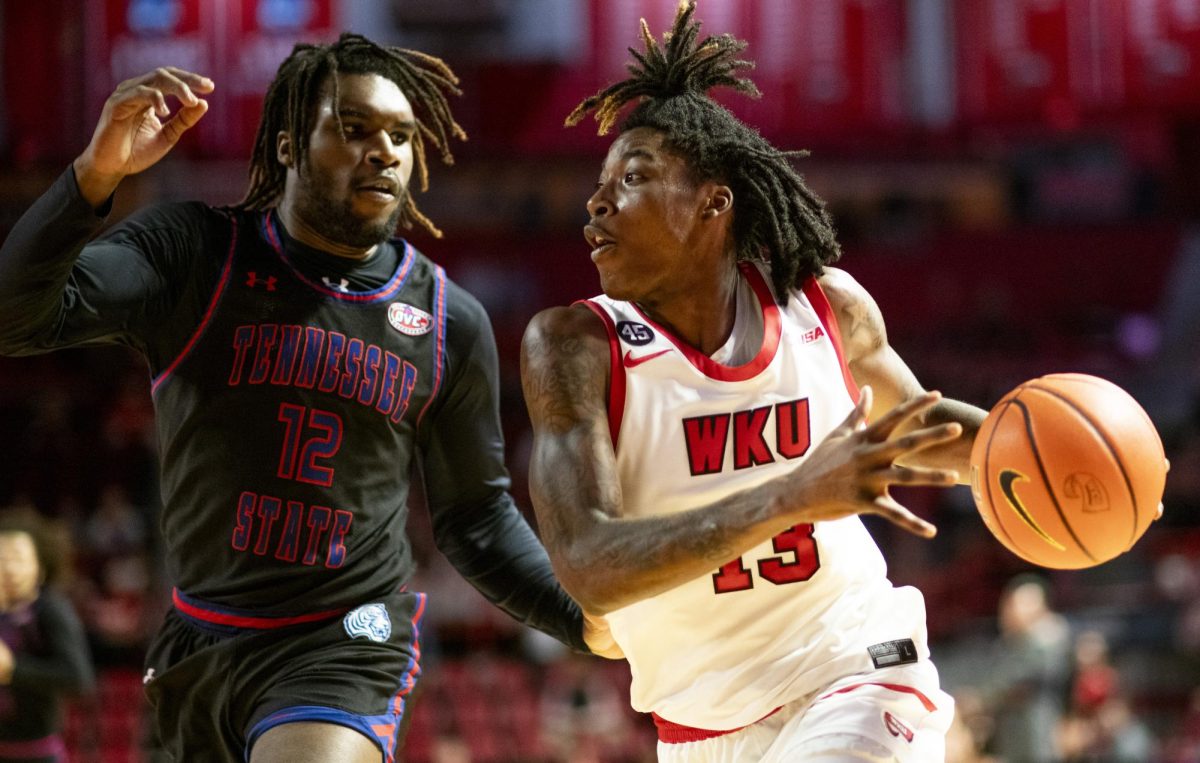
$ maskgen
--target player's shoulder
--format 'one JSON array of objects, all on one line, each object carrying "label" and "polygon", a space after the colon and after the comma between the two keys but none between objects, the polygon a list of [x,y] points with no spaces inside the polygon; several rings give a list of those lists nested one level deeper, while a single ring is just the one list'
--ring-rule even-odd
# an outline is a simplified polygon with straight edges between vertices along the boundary
[{"label": "player's shoulder", "polygon": [[226,251],[236,226],[232,222],[236,219],[230,211],[213,207],[201,202],[189,201],[156,203],[136,210],[99,236],[99,240],[130,246],[150,257],[164,257],[177,261],[203,259],[205,254],[214,254]]},{"label": "player's shoulder", "polygon": [[826,266],[817,281],[834,311],[839,314],[849,311],[857,312],[866,309],[877,313],[878,309],[874,299],[866,288],[848,272],[842,269]]},{"label": "player's shoulder", "polygon": [[606,330],[602,319],[582,303],[577,303],[567,306],[555,306],[544,309],[535,314],[528,325],[525,334],[527,340],[539,341],[549,339],[560,340],[599,340],[607,344],[608,339]]},{"label": "player's shoulder", "polygon": [[231,221],[235,216],[232,210],[213,207],[200,201],[173,201],[156,203],[142,208],[132,213],[119,224],[119,229],[132,233],[150,230],[196,231],[219,227],[224,231],[228,231]]}]

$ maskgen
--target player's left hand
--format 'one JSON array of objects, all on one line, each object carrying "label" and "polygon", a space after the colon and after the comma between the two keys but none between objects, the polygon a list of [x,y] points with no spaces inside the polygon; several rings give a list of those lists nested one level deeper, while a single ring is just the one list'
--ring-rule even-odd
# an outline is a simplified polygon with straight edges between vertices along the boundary
[{"label": "player's left hand", "polygon": [[0,641],[0,685],[6,685],[11,683],[12,675],[15,665],[15,659],[13,653],[9,647],[5,642]]},{"label": "player's left hand", "polygon": [[[1164,512],[1164,504],[1160,501],[1157,507],[1156,515],[1153,521],[1156,521],[1162,517]],[[1169,474],[1170,468],[1170,463],[1169,459],[1164,459],[1165,463],[1165,472]]]},{"label": "player's left hand", "polygon": [[625,658],[623,651],[616,643],[605,619],[601,616],[592,615],[584,611],[584,638],[585,642],[593,654],[609,659],[619,660]]}]

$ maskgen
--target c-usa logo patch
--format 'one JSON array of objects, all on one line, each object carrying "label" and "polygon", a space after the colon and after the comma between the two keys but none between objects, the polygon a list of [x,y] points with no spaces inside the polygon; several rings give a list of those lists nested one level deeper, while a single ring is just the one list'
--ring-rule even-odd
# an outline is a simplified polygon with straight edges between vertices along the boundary
[{"label": "c-usa logo patch", "polygon": [[343,621],[345,630],[351,638],[364,638],[377,642],[386,642],[391,636],[391,624],[389,615],[384,605],[380,603],[372,603],[358,607],[346,614]]}]

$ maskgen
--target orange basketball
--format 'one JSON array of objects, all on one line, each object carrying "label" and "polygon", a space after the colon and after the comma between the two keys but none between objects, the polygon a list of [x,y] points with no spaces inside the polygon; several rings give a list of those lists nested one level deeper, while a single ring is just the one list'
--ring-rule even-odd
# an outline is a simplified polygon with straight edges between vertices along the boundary
[{"label": "orange basketball", "polygon": [[1098,377],[1081,374],[1052,374],[1025,382],[1002,398],[987,416],[975,440],[971,456],[971,487],[978,510],[990,531],[1008,549],[1025,560],[1044,567],[1065,569],[1093,567],[1128,551],[1153,521],[1164,490],[1166,467],[1163,446],[1154,425],[1139,404],[1119,386]]}]

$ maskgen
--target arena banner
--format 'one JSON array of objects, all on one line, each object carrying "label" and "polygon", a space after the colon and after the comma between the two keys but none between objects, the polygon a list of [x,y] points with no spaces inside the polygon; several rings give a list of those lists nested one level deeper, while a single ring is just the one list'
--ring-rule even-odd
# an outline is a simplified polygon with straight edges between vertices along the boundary
[{"label": "arena banner", "polygon": [[[105,101],[120,82],[162,66],[172,66],[204,74],[219,82],[222,72],[217,59],[214,42],[215,30],[229,0],[85,0],[84,60],[89,62],[84,75],[88,114],[98,117]],[[197,150],[208,153],[222,145],[225,137],[220,120],[204,120],[182,146],[183,150]],[[210,100],[210,107],[219,108],[224,95],[217,92]]]},{"label": "arena banner", "polygon": [[89,113],[97,114],[117,83],[160,66],[173,66],[205,74],[217,82],[217,90],[209,97],[211,114],[220,118],[205,120],[185,138],[180,150],[216,157],[242,158],[249,154],[260,111],[262,96],[277,68],[296,42],[329,39],[337,34],[337,0],[85,0],[85,60],[92,62],[85,74]]},{"label": "arena banner", "polygon": [[968,0],[953,4],[960,117],[971,124],[1035,120],[1063,129],[1075,129],[1086,117],[1144,112],[1200,111],[1200,0]]}]

